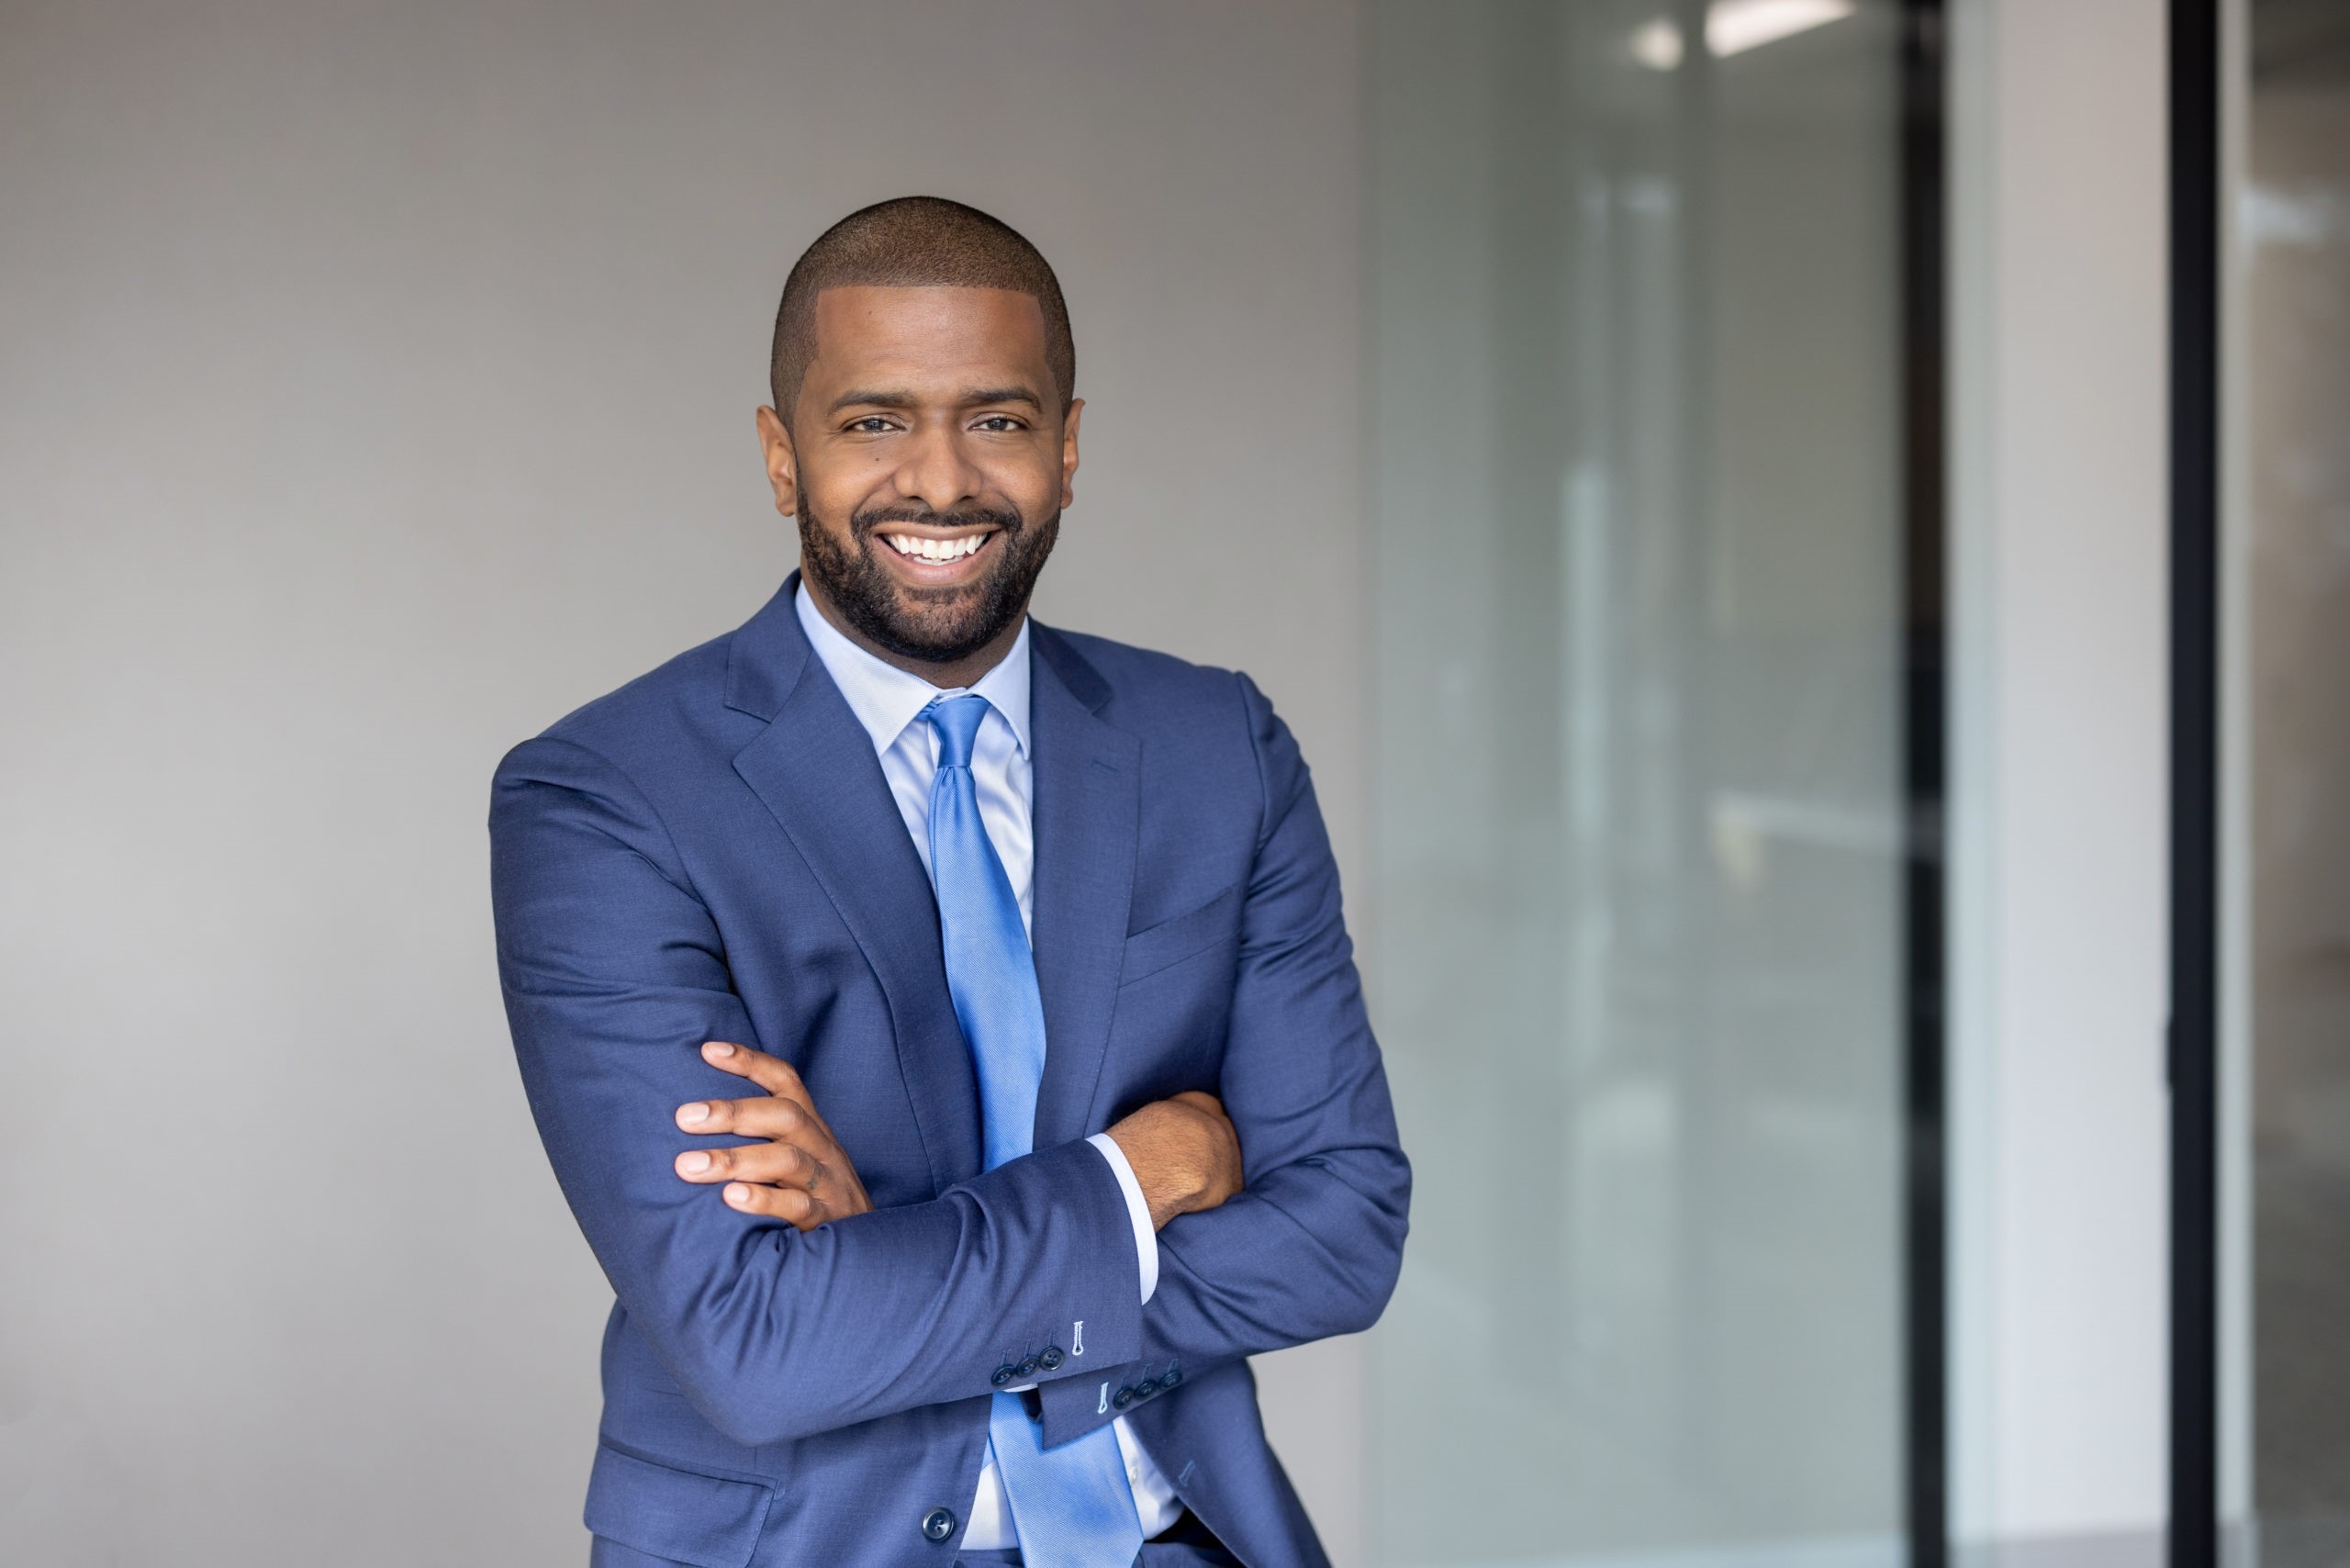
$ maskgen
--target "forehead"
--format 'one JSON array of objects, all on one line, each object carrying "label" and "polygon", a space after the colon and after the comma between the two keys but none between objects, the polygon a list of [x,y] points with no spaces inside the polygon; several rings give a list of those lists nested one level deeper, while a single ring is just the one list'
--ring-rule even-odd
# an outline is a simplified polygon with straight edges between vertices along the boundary
[{"label": "forehead", "polygon": [[1037,299],[1023,292],[986,287],[856,286],[830,286],[818,294],[814,308],[814,358],[808,369],[806,385],[886,384],[907,387],[938,382],[962,382],[979,375],[991,386],[1010,375],[1037,380],[1040,392],[1048,376],[1045,319]]}]

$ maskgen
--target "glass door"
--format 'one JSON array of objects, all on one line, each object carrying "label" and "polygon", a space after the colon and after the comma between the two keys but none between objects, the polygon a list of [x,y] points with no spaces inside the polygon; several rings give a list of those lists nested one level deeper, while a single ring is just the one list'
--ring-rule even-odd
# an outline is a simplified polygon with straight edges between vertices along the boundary
[{"label": "glass door", "polygon": [[2350,9],[2332,0],[2254,0],[2240,12],[2233,194],[2225,213],[2232,265],[2227,424],[2229,627],[2224,644],[2228,756],[2221,796],[2233,821],[2221,864],[2228,1047],[2239,1070],[2223,1082],[2219,1112],[2229,1123],[2241,1190],[2229,1205],[2230,1328],[2232,1513],[2250,1509],[2252,1561],[2266,1568],[2327,1568],[2350,1560]]},{"label": "glass door", "polygon": [[1371,980],[1417,1186],[1406,1272],[1372,1349],[1371,1537],[1381,1563],[1889,1564],[1906,1560],[1905,1522],[1939,1495],[1939,1434],[1912,1432],[1939,1365],[1904,1333],[1918,1289],[1914,1199],[1933,1132],[1904,1119],[1935,1008],[1919,890],[1932,885],[1930,660],[1938,578],[1919,571],[1921,386],[1939,371],[1919,364],[1905,137],[1910,7],[1866,1],[1372,0],[1370,45],[1377,761]]}]

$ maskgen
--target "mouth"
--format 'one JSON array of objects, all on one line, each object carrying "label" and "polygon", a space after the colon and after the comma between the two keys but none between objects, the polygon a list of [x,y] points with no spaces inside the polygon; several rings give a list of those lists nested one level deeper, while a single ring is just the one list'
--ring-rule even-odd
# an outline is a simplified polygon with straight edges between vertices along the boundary
[{"label": "mouth", "polygon": [[944,533],[886,525],[876,532],[890,554],[918,581],[926,584],[949,583],[976,574],[977,565],[1002,531],[995,528]]}]

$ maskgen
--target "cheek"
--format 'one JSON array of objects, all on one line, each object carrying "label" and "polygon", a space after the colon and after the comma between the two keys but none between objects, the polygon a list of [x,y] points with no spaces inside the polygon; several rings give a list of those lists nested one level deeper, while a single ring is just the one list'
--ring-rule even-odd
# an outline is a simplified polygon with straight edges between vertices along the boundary
[{"label": "cheek", "polygon": [[1058,446],[1051,450],[1023,453],[1015,458],[1005,456],[983,467],[990,487],[1015,504],[1023,516],[1032,520],[1057,508],[1064,481]]},{"label": "cheek", "polygon": [[861,510],[890,498],[884,483],[890,471],[869,457],[861,454],[851,461],[828,463],[814,472],[801,475],[800,494],[828,531],[846,542],[852,534],[851,520]]}]

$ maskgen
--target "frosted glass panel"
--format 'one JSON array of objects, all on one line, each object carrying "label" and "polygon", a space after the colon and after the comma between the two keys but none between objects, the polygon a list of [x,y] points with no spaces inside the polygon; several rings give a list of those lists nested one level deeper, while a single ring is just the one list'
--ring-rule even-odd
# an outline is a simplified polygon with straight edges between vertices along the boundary
[{"label": "frosted glass panel", "polygon": [[2244,857],[2226,871],[2241,887],[2224,906],[2243,916],[2252,1051],[2251,1102],[2223,1112],[2250,1115],[2253,1492],[2261,1568],[2333,1568],[2350,1559],[2350,7],[2308,0],[2257,0],[2251,7],[2246,175],[2234,217],[2244,289],[2240,427],[2244,628],[2232,645],[2249,660],[2231,687],[2243,695],[2249,756],[2237,808],[2249,815]]},{"label": "frosted glass panel", "polygon": [[1596,1561],[1866,1565],[1898,1562],[1902,1498],[1902,671],[1899,15],[1890,5],[1659,6],[1380,0],[1370,7],[1378,732],[1372,985],[1417,1186],[1406,1272],[1374,1347],[1372,1492],[1377,1561],[1415,1565]]}]

